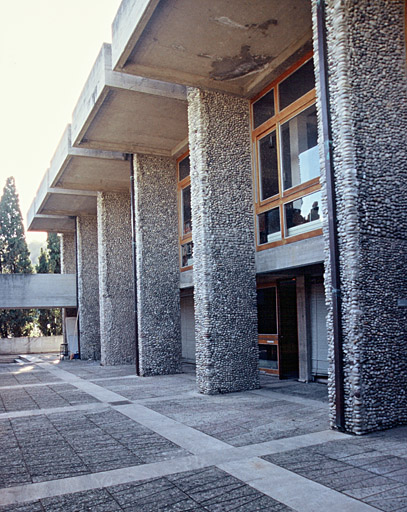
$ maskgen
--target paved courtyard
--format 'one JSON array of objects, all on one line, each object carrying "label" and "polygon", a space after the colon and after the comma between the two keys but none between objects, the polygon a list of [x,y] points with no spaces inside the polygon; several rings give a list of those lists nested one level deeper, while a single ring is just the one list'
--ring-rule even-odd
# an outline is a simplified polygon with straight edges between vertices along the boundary
[{"label": "paved courtyard", "polygon": [[358,438],[328,430],[327,388],[322,384],[303,384],[262,375],[262,389],[250,392],[213,396],[199,395],[195,389],[195,377],[189,365],[183,374],[148,378],[135,378],[135,368],[130,366],[102,367],[96,363],[76,360],[61,362],[54,356],[26,356],[15,363],[0,361],[0,511],[36,512],[185,511],[293,511],[303,512],[330,511],[407,511],[407,426]]}]

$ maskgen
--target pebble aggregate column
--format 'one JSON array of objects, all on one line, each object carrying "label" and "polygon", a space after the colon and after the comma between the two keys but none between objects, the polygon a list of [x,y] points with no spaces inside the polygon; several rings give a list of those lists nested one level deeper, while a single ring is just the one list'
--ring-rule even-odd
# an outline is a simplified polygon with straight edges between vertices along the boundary
[{"label": "pebble aggregate column", "polygon": [[105,193],[99,192],[97,203],[99,264],[99,288],[100,310],[101,346],[101,362],[105,365],[134,364],[136,355],[133,278],[130,197],[130,193]]},{"label": "pebble aggregate column", "polygon": [[75,233],[65,233],[61,235],[61,274],[76,274],[76,252]]},{"label": "pebble aggregate column", "polygon": [[98,265],[98,249],[97,216],[82,216],[77,218],[77,240],[78,262],[78,298],[79,320],[80,342],[80,353],[81,359],[85,359],[100,360],[100,334],[99,311],[99,288]]},{"label": "pebble aggregate column", "polygon": [[191,167],[191,191],[194,257],[194,278],[197,372],[198,391],[207,394],[223,393],[257,388],[259,386],[254,224],[249,117],[249,101],[240,98],[189,88],[188,93],[189,136]]},{"label": "pebble aggregate column", "polygon": [[[406,236],[407,208],[407,107],[404,0],[327,1],[326,13],[329,81],[332,123],[339,252],[342,289],[342,320],[344,335],[345,430],[359,434],[390,427],[407,422],[407,308],[401,307],[403,299],[407,299],[407,240]],[[335,411],[332,310],[328,314],[328,334],[330,338],[330,368],[329,388],[332,424]],[[330,281],[329,240],[325,220],[324,231],[326,251],[326,295],[329,304],[331,291]],[[316,14],[317,1],[313,0],[313,14],[315,58],[318,98],[318,48]],[[322,174],[323,200],[326,177]],[[323,217],[327,218],[326,203]]]},{"label": "pebble aggregate column", "polygon": [[[75,233],[63,233],[61,236],[61,274],[76,274],[76,248]],[[66,308],[62,308],[62,324],[64,343],[68,343],[66,328],[66,321],[67,313]]]},{"label": "pebble aggregate column", "polygon": [[177,186],[176,159],[138,154],[134,156],[135,181],[137,269],[140,375],[156,375],[177,373],[181,371],[181,325],[180,312],[179,269]]}]

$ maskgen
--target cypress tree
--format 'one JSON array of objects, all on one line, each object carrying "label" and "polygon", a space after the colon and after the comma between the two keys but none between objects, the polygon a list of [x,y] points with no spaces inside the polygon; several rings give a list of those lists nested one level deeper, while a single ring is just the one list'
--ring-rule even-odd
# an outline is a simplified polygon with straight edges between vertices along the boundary
[{"label": "cypress tree", "polygon": [[[8,177],[6,183],[0,203],[0,273],[12,274],[13,273],[32,273],[33,269],[30,259],[30,255],[25,238],[23,222],[14,177]],[[1,337],[5,337],[12,336],[17,337],[29,335],[33,327],[33,317],[31,311],[27,310],[4,310],[0,312],[0,333]]]},{"label": "cypress tree", "polygon": [[60,258],[60,236],[55,233],[48,233],[47,240],[47,245],[49,261],[49,271],[52,273],[61,273]]}]

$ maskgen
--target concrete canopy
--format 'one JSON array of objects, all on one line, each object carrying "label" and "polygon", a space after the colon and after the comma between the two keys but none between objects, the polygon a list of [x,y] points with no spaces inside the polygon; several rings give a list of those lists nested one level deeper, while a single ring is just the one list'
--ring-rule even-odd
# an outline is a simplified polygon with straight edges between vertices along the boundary
[{"label": "concrete canopy", "polygon": [[28,231],[48,232],[59,233],[71,233],[75,232],[75,219],[72,217],[51,215],[35,214],[34,209],[34,205],[32,205],[27,215],[28,221]]},{"label": "concrete canopy", "polygon": [[49,172],[50,186],[63,189],[69,189],[89,191],[110,191],[119,192],[129,190],[130,177],[129,164],[124,153],[115,152],[77,148],[72,147],[71,140],[71,125],[68,125],[62,137],[51,163]]},{"label": "concrete canopy", "polygon": [[72,142],[75,147],[99,150],[120,151],[128,153],[145,153],[166,156],[172,156],[185,146],[188,133],[187,114],[186,87],[129,75],[112,71],[111,56],[111,45],[104,44],[74,110],[72,124]]},{"label": "concrete canopy", "polygon": [[76,148],[72,147],[71,140],[71,126],[68,125],[51,161],[51,165],[44,177],[34,200],[28,213],[28,230],[33,231],[63,232],[74,231],[75,227],[74,219],[67,216],[96,214],[96,195],[98,191],[112,191],[117,192],[129,190],[130,177],[129,164],[124,153]]},{"label": "concrete canopy", "polygon": [[113,23],[113,40],[112,44],[113,68],[118,71],[176,83],[212,89],[248,97],[252,97],[290,65],[312,48],[311,6],[309,0],[208,0],[202,2],[192,2],[188,0],[124,0]]},{"label": "concrete canopy", "polygon": [[[74,190],[57,188],[51,186],[51,180],[52,172],[48,169],[43,178],[37,193],[30,208],[28,221],[29,231],[34,220],[40,219],[36,215],[56,216],[96,215],[96,208],[97,192],[92,191]],[[42,217],[43,224],[46,225],[46,217]]]}]

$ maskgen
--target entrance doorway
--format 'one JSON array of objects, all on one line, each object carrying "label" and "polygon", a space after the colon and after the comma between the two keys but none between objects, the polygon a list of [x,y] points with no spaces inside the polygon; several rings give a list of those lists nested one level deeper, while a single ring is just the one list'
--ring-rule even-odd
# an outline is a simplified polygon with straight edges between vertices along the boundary
[{"label": "entrance doorway", "polygon": [[260,285],[259,284],[257,292],[258,318],[259,366],[261,371],[277,375],[281,378],[293,378],[298,377],[298,345],[297,322],[296,289],[295,279],[288,279]]}]

